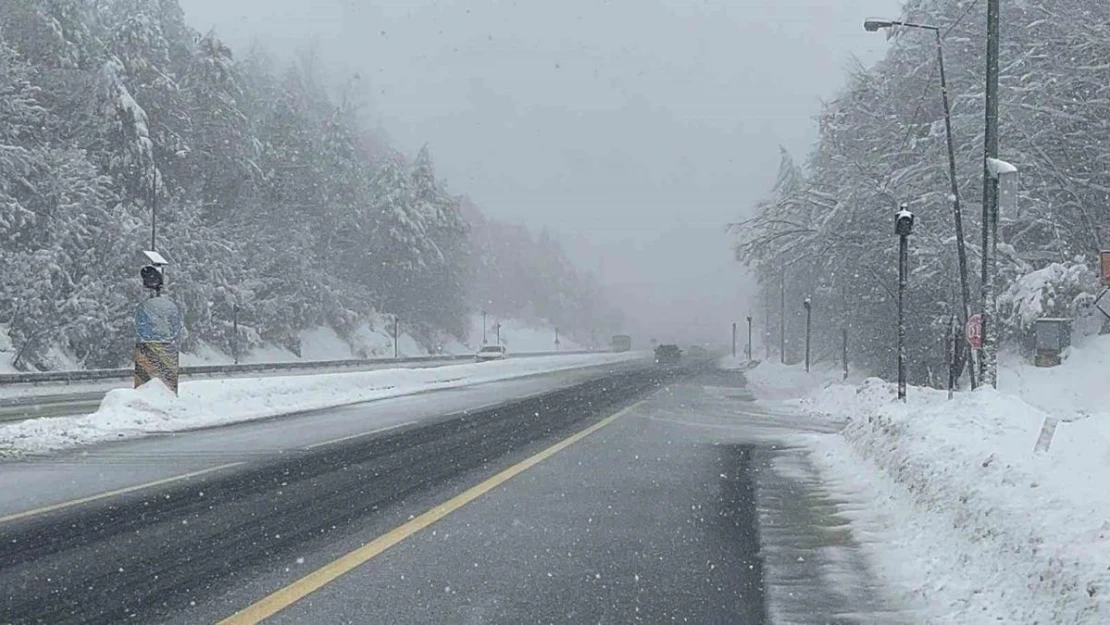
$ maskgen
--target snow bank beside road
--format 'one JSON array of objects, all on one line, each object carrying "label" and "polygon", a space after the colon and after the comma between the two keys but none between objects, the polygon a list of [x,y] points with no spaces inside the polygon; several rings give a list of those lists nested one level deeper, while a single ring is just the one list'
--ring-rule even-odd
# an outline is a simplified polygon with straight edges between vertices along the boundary
[{"label": "snow bank beside road", "polygon": [[409,368],[315,375],[187,381],[181,384],[181,397],[175,397],[158,381],[137,389],[117,389],[109,392],[96,413],[80,417],[41,418],[0,426],[0,452],[36,452],[143,435],[148,433],[179,431],[343,405],[433,390],[492,382],[542,373],[615,363],[644,358],[642,353],[631,352],[622,354],[596,354],[542,357],[426,368]]},{"label": "snow bank beside road", "polygon": [[[807,373],[801,365],[785,365],[778,362],[765,361],[743,373],[749,386],[760,399],[795,404],[802,398],[810,395],[820,389],[828,389],[840,387],[843,382],[843,370],[839,364],[825,362],[811,364],[811,371]],[[727,370],[745,370],[745,361],[725,357],[719,361],[718,366]],[[850,376],[850,380],[857,379]]]},{"label": "snow bank beside road", "polygon": [[[985,389],[946,400],[947,392],[911,387],[906,404],[897,403],[895,386],[871,378],[857,388],[836,384],[813,392],[800,405],[809,411],[852,418],[841,437],[811,436],[817,462],[859,504],[852,508],[858,516],[869,517],[868,530],[878,539],[868,542],[887,578],[901,582],[908,600],[918,605],[927,623],[954,625],[994,622],[1092,625],[1110,621],[1110,489],[1105,488],[1105,476],[1110,474],[1110,415],[1100,415],[1073,423],[1062,423],[1047,453],[1033,452],[1047,413],[1016,395]],[[1067,365],[1043,376],[1058,380],[1039,387],[1038,399],[1046,405],[1065,395],[1080,372],[1067,373]]]},{"label": "snow bank beside road", "polygon": [[1004,392],[1016,394],[1028,403],[1065,420],[1110,414],[1110,384],[1106,383],[1110,371],[1110,334],[1090,338],[1066,350],[1064,364],[1058,367],[1044,368],[1033,367],[1015,358],[1002,359],[999,370],[1000,387]]}]

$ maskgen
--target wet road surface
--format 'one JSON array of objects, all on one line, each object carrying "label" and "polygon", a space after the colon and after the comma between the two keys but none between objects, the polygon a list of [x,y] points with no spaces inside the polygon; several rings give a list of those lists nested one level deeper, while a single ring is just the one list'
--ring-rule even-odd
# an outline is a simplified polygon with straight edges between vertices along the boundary
[{"label": "wet road surface", "polygon": [[312,448],[263,457],[186,481],[0,524],[0,623],[252,623],[597,623],[813,623],[842,625],[899,622],[883,603],[849,530],[791,438],[799,433],[836,431],[837,424],[781,415],[753,402],[739,375],[689,365],[670,369],[643,367],[610,372],[543,394]]}]

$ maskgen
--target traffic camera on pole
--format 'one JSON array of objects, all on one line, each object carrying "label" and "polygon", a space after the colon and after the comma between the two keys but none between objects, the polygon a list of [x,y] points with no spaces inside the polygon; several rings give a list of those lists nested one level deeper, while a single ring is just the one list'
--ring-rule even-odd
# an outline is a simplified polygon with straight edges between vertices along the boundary
[{"label": "traffic camera on pole", "polygon": [[913,233],[914,217],[913,213],[909,211],[906,204],[902,204],[896,214],[896,234],[900,236],[907,236]]},{"label": "traffic camera on pole", "polygon": [[142,252],[147,263],[140,271],[140,275],[144,288],[151,290],[158,296],[164,284],[164,267],[170,263],[160,254],[155,251],[149,250]]}]

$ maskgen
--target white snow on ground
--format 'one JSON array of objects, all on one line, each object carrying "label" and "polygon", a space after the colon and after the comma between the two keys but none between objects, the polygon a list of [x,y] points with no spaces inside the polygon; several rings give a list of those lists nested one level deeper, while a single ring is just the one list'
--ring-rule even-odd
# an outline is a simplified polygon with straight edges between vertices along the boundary
[{"label": "white snow on ground", "polygon": [[[323,327],[303,331],[299,334],[301,356],[283,347],[267,344],[256,346],[241,356],[240,363],[261,363],[368,358],[393,356],[392,319],[386,316],[379,316],[370,323],[362,323],[345,339],[331,328]],[[513,319],[499,320],[490,314],[487,318],[487,340],[492,344],[496,338],[495,325],[500,320],[502,342],[508,346],[510,353],[572,351],[584,349],[580,345],[562,335],[557,350],[554,342],[554,328]],[[442,354],[470,354],[476,352],[482,342],[482,319],[480,314],[472,317],[469,338],[464,342],[452,337],[443,337]],[[182,366],[221,364],[230,364],[233,360],[231,355],[202,342],[193,352],[180,355]],[[429,349],[407,333],[402,322],[398,348],[401,356],[429,355]],[[5,362],[0,351],[0,368]]]},{"label": "white snow on ground", "polygon": [[8,324],[0,324],[0,373],[13,372],[16,370],[11,365],[15,355],[15,351],[10,338]]},{"label": "white snow on ground", "polygon": [[[362,323],[346,338],[342,337],[331,327],[320,327],[300,332],[300,355],[281,347],[270,344],[257,345],[242,355],[240,363],[261,363],[368,358],[393,356],[393,340],[391,332],[391,320],[381,316],[372,323]],[[233,356],[202,341],[193,352],[181,354],[182,366],[225,364],[233,363]],[[405,332],[403,324],[399,344],[400,356],[428,355],[429,350],[420,344],[411,336]]]},{"label": "white snow on ground", "polygon": [[[841,365],[825,362],[811,364],[811,372],[806,372],[801,365],[791,366],[769,361],[762,362],[749,370],[749,364],[745,359],[726,356],[719,360],[718,367],[728,370],[747,370],[744,374],[749,387],[761,400],[779,402],[798,405],[800,398],[808,395],[818,388],[829,388],[840,385],[843,380],[843,370]],[[858,373],[850,372],[849,381],[862,380]]]},{"label": "white snow on ground", "polygon": [[[300,355],[286,348],[268,343],[258,344],[240,355],[243,364],[393,357],[392,317],[379,315],[356,327],[347,337],[342,337],[331,327],[319,327],[299,332]],[[554,343],[554,328],[542,322],[532,323],[514,319],[498,319],[491,315],[487,317],[487,339],[492,344],[496,339],[495,324],[501,322],[501,341],[508,346],[510,353],[576,351],[584,349],[582,345],[561,334],[558,348]],[[469,337],[465,342],[449,336],[441,337],[442,345],[430,346],[446,354],[472,354],[482,345],[482,318],[479,314],[472,317]],[[233,355],[202,341],[190,352],[181,353],[180,360],[182,366],[231,364],[234,360]],[[0,325],[0,373],[17,372],[12,364],[16,351],[9,337],[5,323]],[[403,322],[398,343],[400,357],[430,355],[429,346],[422,345],[408,333]],[[81,369],[80,363],[60,350],[52,348],[45,358],[55,370]]]},{"label": "white snow on ground", "polygon": [[[851,417],[852,421],[840,434],[806,436],[815,460],[840,494],[852,503],[845,512],[855,519],[855,530],[882,575],[901,590],[902,599],[917,610],[923,623],[953,625],[988,623],[1094,624],[1110,623],[1110,491],[1105,485],[1110,471],[1110,414],[1104,412],[1110,392],[1103,375],[1110,360],[1110,337],[1099,337],[1073,350],[1062,367],[1040,370],[1011,358],[998,390],[962,391],[950,402],[945,391],[910,387],[906,404],[896,401],[895,386],[872,378],[857,386],[813,383],[797,406],[812,413]],[[1085,414],[1090,417],[1060,424],[1047,451],[1034,451],[1044,423]],[[752,376],[778,389],[782,380],[800,381],[800,375],[761,366]]]},{"label": "white snow on ground", "polygon": [[[501,319],[489,314],[486,319],[486,329],[485,338],[489,344],[495,344],[497,337],[496,324],[501,323],[500,339],[510,353],[539,352],[556,351],[555,338],[555,328],[546,323],[530,323],[514,319]],[[477,314],[472,317],[468,343],[475,352],[482,343],[483,337],[482,314]],[[564,334],[560,334],[558,351],[582,351],[583,347]]]},{"label": "white snow on ground", "polygon": [[374,400],[432,390],[480,384],[535,374],[622,362],[646,357],[643,353],[630,352],[622,354],[597,354],[542,357],[426,368],[387,369],[374,371],[300,376],[187,381],[182,383],[180,397],[176,397],[157,380],[138,389],[117,389],[109,392],[96,413],[87,416],[42,418],[0,426],[0,452],[36,452],[138,436],[149,433],[179,431]]}]

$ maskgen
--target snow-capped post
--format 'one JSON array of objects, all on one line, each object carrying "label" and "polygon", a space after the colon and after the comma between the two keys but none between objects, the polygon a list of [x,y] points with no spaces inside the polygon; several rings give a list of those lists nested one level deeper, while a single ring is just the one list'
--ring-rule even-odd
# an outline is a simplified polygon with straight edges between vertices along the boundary
[{"label": "snow-capped post", "polygon": [[811,317],[812,303],[810,297],[807,296],[803,302],[806,314],[805,356],[805,371],[810,372],[810,362],[811,330]]},{"label": "snow-capped post", "polygon": [[400,358],[401,356],[399,349],[400,329],[400,316],[395,314],[394,319],[394,358]]},{"label": "snow-capped post", "polygon": [[786,280],[786,269],[784,267],[780,276],[780,363],[786,364],[786,288],[785,284]]},{"label": "snow-capped post", "polygon": [[849,376],[848,351],[848,330],[846,327],[842,329],[842,351],[843,379],[847,380]]},{"label": "snow-capped post", "polygon": [[234,364],[239,365],[239,333],[238,329],[239,323],[239,307],[237,304],[233,304],[233,341],[232,345]]},{"label": "snow-capped post", "polygon": [[906,389],[907,385],[905,364],[906,358],[905,346],[906,332],[904,309],[904,295],[907,284],[908,268],[908,238],[912,231],[915,216],[908,209],[907,205],[903,203],[896,215],[896,233],[899,237],[899,275],[897,317],[897,358],[898,380],[898,399],[906,401]]},{"label": "snow-capped post", "polygon": [[987,219],[984,223],[987,244],[983,251],[984,280],[983,284],[982,341],[982,372],[981,379],[984,385],[990,385],[997,388],[997,342],[998,336],[996,275],[997,271],[997,251],[998,225],[1003,185],[1009,192],[1010,204],[1016,197],[1016,193],[1013,189],[1016,179],[1017,169],[1011,164],[996,158],[986,158],[986,166],[990,191],[987,195],[989,203]]},{"label": "snow-capped post", "polygon": [[748,332],[747,351],[747,358],[749,362],[752,361],[752,325],[753,317],[749,314],[747,317]]},{"label": "snow-capped post", "polygon": [[136,344],[133,354],[134,366],[134,384],[136,388],[155,378],[161,379],[170,390],[177,394],[179,371],[179,340],[183,330],[182,314],[169,298],[160,296],[164,283],[164,268],[169,262],[156,251],[143,251],[147,264],[142,267],[140,274],[144,287],[152,292],[152,296],[142,302],[136,311],[134,325]]},{"label": "snow-capped post", "polygon": [[955,327],[957,323],[957,318],[953,314],[949,321],[946,334],[945,341],[946,363],[948,367],[948,391],[947,397],[950,401],[953,397],[956,378],[956,366],[955,362],[957,341],[955,337]]}]

